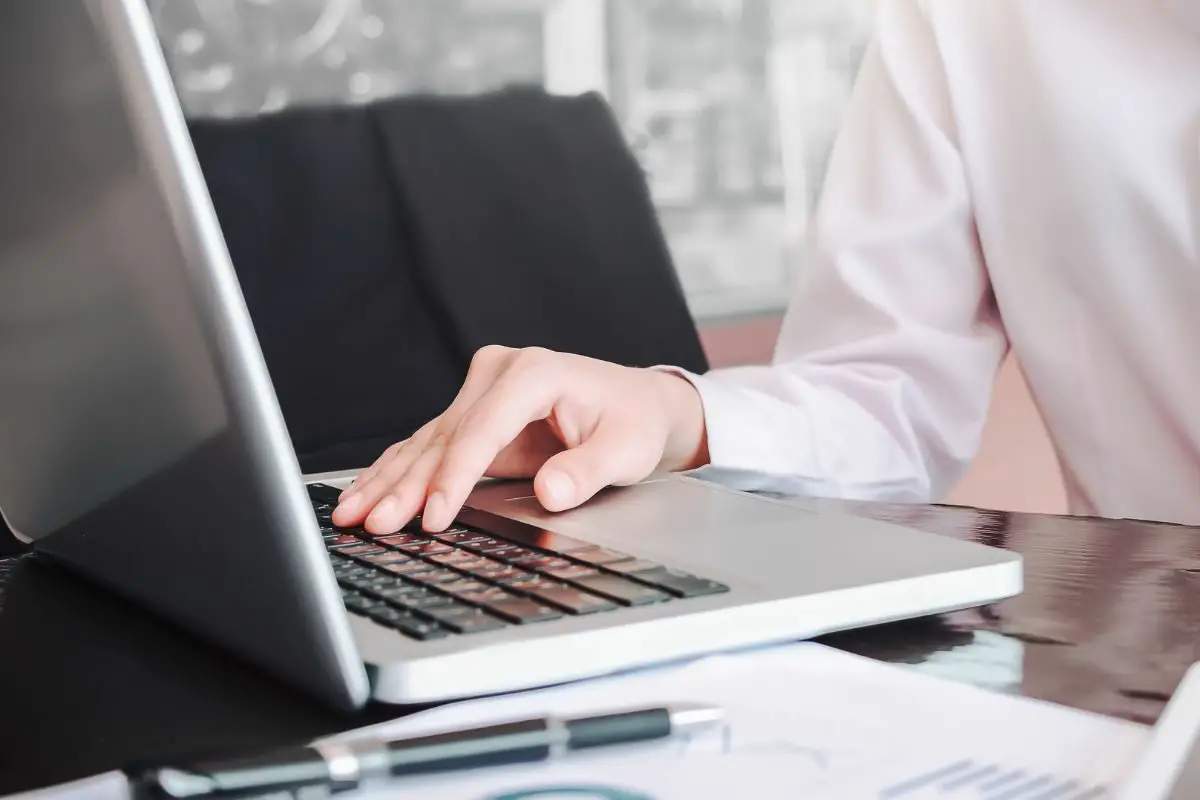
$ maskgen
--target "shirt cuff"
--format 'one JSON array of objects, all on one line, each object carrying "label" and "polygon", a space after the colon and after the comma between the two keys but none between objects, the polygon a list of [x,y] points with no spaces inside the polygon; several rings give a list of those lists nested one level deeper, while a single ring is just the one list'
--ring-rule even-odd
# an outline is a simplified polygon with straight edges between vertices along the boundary
[{"label": "shirt cuff", "polygon": [[700,396],[705,423],[709,457],[709,464],[683,474],[744,491],[807,493],[809,481],[798,480],[790,463],[807,445],[807,436],[803,424],[798,424],[796,408],[788,408],[790,420],[776,419],[780,411],[762,402],[749,389],[731,385],[710,376],[702,376],[677,367],[660,366],[653,369],[674,374],[692,384]]}]

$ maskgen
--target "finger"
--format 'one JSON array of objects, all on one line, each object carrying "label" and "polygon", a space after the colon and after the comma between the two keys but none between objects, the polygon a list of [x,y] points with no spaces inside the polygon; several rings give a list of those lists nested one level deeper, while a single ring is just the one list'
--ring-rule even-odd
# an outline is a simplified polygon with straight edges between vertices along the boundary
[{"label": "finger", "polygon": [[444,451],[440,436],[432,445],[425,449],[410,466],[402,478],[386,490],[366,519],[364,524],[367,531],[375,535],[384,535],[396,532],[414,518],[424,504],[430,480],[441,461]]},{"label": "finger", "polygon": [[396,452],[390,460],[379,464],[379,468],[368,480],[360,482],[340,503],[334,514],[335,524],[346,526],[360,525],[377,503],[406,472],[438,436],[439,420],[435,420],[422,428]]},{"label": "finger", "polygon": [[653,446],[642,436],[628,427],[612,422],[601,421],[591,436],[577,447],[566,450],[550,458],[534,478],[535,495],[546,510],[554,512],[574,508],[589,500],[599,491],[609,486],[634,484],[651,474],[658,462]]},{"label": "finger", "polygon": [[372,465],[355,476],[351,485],[346,488],[339,496],[339,503],[345,500],[347,496],[353,494],[363,485],[371,480],[379,472],[383,465],[390,462],[412,438],[390,445]]},{"label": "finger", "polygon": [[394,451],[390,459],[380,459],[341,496],[339,503],[340,516],[335,510],[335,524],[359,525],[396,480],[400,480],[409,467],[421,456],[430,441],[444,432],[453,431],[462,415],[466,413],[479,395],[486,391],[511,358],[514,351],[499,347],[487,347],[479,351],[473,359],[464,382],[455,399],[443,414],[425,425],[405,443],[393,445]]},{"label": "finger", "polygon": [[482,397],[462,420],[449,441],[442,463],[432,482],[423,518],[424,529],[433,532],[444,530],[458,513],[470,492],[502,451],[512,443],[530,423],[548,417],[558,392],[553,375],[543,375],[535,378],[524,371],[509,371],[501,377],[491,391]]}]

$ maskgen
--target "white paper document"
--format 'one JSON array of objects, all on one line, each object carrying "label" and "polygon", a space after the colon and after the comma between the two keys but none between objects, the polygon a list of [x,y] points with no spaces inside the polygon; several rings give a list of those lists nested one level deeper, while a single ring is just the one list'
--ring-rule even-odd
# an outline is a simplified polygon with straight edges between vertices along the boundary
[{"label": "white paper document", "polygon": [[725,709],[727,724],[690,739],[606,749],[539,764],[495,768],[396,782],[351,798],[409,797],[430,800],[656,800],[862,798],[885,800],[1088,800],[1105,797],[1128,772],[1148,739],[1148,727],[960,684],[861,658],[811,642],[744,654],[711,657],[690,664],[448,706],[348,735],[410,736],[551,714],[570,716],[681,702],[709,703]]}]

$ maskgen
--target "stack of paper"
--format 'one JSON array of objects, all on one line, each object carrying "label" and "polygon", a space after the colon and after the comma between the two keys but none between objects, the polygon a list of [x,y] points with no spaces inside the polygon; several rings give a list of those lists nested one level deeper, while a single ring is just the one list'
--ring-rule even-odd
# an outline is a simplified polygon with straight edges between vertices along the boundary
[{"label": "stack of paper", "polygon": [[810,643],[707,659],[690,664],[539,691],[453,705],[349,735],[414,735],[549,714],[568,716],[675,702],[701,702],[723,707],[729,724],[690,740],[598,751],[543,765],[498,768],[395,784],[373,795],[448,800],[647,800],[863,798],[907,800],[971,798],[975,800],[1086,800],[1105,796],[1129,770],[1148,737],[1147,727],[955,683]]}]

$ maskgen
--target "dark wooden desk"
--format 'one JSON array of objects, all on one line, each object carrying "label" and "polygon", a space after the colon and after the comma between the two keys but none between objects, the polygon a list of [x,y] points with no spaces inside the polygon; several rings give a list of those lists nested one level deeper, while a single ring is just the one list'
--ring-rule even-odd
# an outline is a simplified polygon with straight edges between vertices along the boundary
[{"label": "dark wooden desk", "polygon": [[[829,637],[828,644],[986,687],[1143,722],[1154,722],[1188,664],[1200,656],[1200,530],[1159,524],[1001,514],[960,508],[817,503],[1016,550],[1026,557],[1026,592],[997,606]],[[76,580],[32,563],[12,571],[0,616],[0,794],[102,771],[136,757],[157,758],[197,749],[250,746],[304,739],[399,714],[396,709],[373,708],[358,718],[339,717],[282,688],[230,658]]]}]

